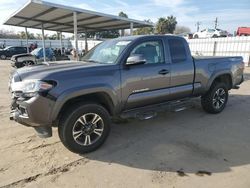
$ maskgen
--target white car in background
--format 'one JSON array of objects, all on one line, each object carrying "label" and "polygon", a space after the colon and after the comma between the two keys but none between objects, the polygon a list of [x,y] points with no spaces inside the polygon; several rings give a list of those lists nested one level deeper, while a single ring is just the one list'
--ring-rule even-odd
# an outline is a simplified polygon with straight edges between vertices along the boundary
[{"label": "white car in background", "polygon": [[193,38],[213,38],[222,37],[226,37],[228,35],[227,31],[226,31],[219,29],[204,29],[200,31],[193,34]]}]

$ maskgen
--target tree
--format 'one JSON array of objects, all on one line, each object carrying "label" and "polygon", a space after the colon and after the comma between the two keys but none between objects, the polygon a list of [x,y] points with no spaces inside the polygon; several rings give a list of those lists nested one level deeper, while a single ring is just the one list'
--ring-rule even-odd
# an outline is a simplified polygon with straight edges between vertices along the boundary
[{"label": "tree", "polygon": [[[148,27],[144,27],[136,29],[133,33],[135,35],[140,35],[153,34],[154,33],[154,29],[151,25],[151,28],[150,26]],[[148,20],[144,20],[144,21],[149,23],[152,24],[153,23],[150,19]]]},{"label": "tree", "polygon": [[[120,17],[128,18],[128,15],[122,11],[118,14]],[[121,31],[121,36],[124,36],[125,34],[125,30],[123,28]]]},{"label": "tree", "polygon": [[171,15],[171,16],[166,17],[168,18],[162,18],[164,17],[159,18],[156,26],[157,33],[162,34],[171,33],[172,35],[175,29],[177,24],[176,17],[175,17]]},{"label": "tree", "polygon": [[128,18],[128,15],[122,11],[118,14],[120,17]]},{"label": "tree", "polygon": [[19,35],[13,31],[5,30],[6,29],[1,29],[0,32],[0,38],[4,38],[17,39],[19,38]]},{"label": "tree", "polygon": [[177,25],[174,31],[174,34],[190,33],[191,31],[192,30],[188,27],[184,26],[179,26]]},{"label": "tree", "polygon": [[[17,34],[18,36],[18,38],[22,39],[26,39],[26,33],[23,31],[22,31]],[[27,32],[28,36],[28,39],[35,39],[35,37],[33,33]]]},{"label": "tree", "polygon": [[41,40],[42,38],[42,34],[36,33],[36,39],[37,39]]},{"label": "tree", "polygon": [[97,32],[96,35],[101,38],[115,38],[119,37],[119,31],[117,30],[111,30],[107,31]]},{"label": "tree", "polygon": [[50,35],[48,38],[51,40],[58,40],[59,38],[57,34],[52,34],[54,35]]}]

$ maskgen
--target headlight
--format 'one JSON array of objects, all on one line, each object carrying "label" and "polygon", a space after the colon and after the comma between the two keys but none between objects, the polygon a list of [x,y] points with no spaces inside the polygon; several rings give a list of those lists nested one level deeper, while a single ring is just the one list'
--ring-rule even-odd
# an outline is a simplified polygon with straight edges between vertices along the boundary
[{"label": "headlight", "polygon": [[14,92],[20,92],[22,93],[24,97],[31,97],[35,96],[38,92],[47,91],[54,87],[53,83],[48,83],[43,81],[37,80],[26,80],[28,81],[16,82],[12,83],[11,86],[11,91]]}]

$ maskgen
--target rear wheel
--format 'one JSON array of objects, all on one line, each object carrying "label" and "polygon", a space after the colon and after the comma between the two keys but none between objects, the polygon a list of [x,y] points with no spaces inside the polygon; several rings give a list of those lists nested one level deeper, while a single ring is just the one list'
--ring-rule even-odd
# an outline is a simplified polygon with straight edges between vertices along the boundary
[{"label": "rear wheel", "polygon": [[200,38],[198,36],[198,35],[194,35],[194,39]]},{"label": "rear wheel", "polygon": [[6,59],[6,55],[1,55],[0,58],[4,60]]},{"label": "rear wheel", "polygon": [[32,61],[23,61],[23,66],[30,66],[34,65],[34,62]]},{"label": "rear wheel", "polygon": [[207,94],[203,96],[202,95],[201,102],[203,108],[206,112],[214,114],[219,113],[224,109],[227,103],[228,99],[228,89],[226,84],[224,83],[219,83],[215,82],[211,87]]},{"label": "rear wheel", "polygon": [[59,136],[61,140],[65,147],[66,147],[71,151],[77,153],[85,153],[93,151],[100,147],[105,141],[109,134],[110,130],[110,118],[109,114],[105,108],[98,104],[80,104],[72,106],[69,110],[63,113],[58,129]]}]

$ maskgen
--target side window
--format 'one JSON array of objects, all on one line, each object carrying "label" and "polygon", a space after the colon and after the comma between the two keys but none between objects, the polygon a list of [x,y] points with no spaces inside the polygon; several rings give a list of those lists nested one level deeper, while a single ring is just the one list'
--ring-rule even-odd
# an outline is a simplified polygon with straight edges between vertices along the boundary
[{"label": "side window", "polygon": [[172,63],[180,63],[186,60],[187,58],[185,47],[183,42],[181,41],[183,40],[175,39],[170,39],[169,42],[170,53],[171,55]]},{"label": "side window", "polygon": [[15,47],[13,47],[9,48],[10,53],[11,52],[14,52],[15,51]]},{"label": "side window", "polygon": [[147,41],[149,42],[144,42],[136,46],[132,51],[130,55],[135,54],[139,54],[143,55],[143,56],[146,60],[146,64],[160,63],[164,63],[163,46],[161,42],[159,41]]},{"label": "side window", "polygon": [[26,48],[23,48],[23,47],[19,50],[24,53],[27,52]]},{"label": "side window", "polygon": [[15,51],[18,52],[22,52],[21,48],[20,47],[16,47]]}]

